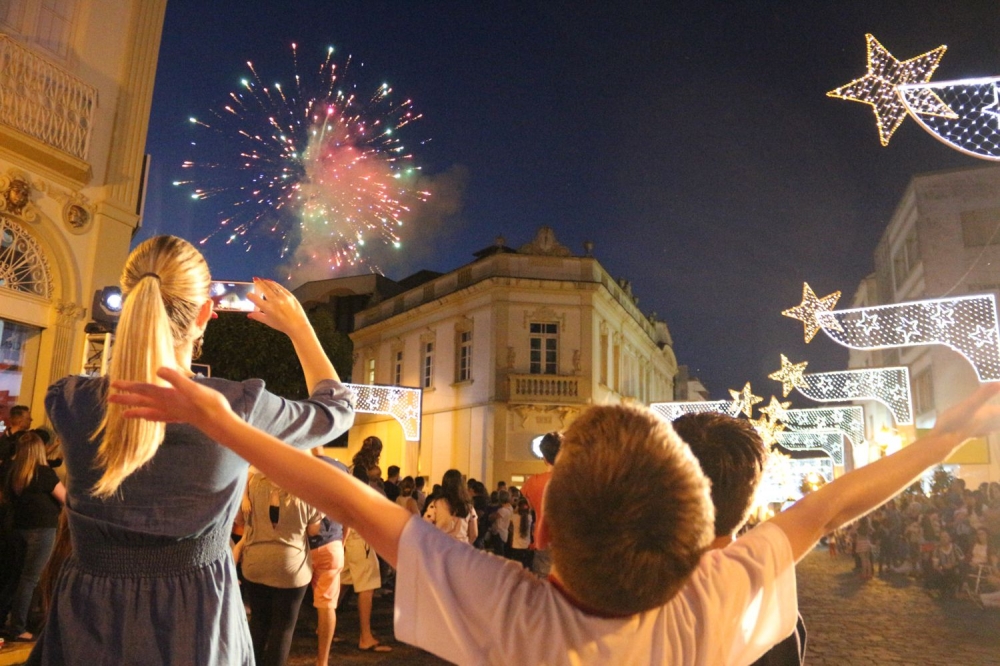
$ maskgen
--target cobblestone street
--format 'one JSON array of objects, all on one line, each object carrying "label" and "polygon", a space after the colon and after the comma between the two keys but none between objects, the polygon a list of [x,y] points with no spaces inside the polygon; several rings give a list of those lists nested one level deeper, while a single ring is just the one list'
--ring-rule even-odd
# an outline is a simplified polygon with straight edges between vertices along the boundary
[{"label": "cobblestone street", "polygon": [[840,666],[861,664],[951,666],[980,666],[1000,664],[1000,610],[982,610],[965,596],[950,600],[940,600],[923,589],[919,582],[905,575],[895,574],[863,583],[853,570],[853,560],[845,555],[832,560],[825,551],[816,550],[800,563],[798,569],[799,603],[808,630],[808,647],[806,663],[810,666]]}]

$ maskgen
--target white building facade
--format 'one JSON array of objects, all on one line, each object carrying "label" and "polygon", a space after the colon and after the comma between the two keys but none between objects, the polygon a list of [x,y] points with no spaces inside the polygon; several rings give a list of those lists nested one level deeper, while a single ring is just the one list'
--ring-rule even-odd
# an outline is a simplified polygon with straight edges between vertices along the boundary
[{"label": "white building facade", "polygon": [[427,475],[435,482],[451,467],[491,484],[501,480],[516,484],[545,469],[531,443],[546,432],[563,429],[590,403],[671,401],[677,365],[666,325],[642,314],[628,284],[614,281],[593,256],[574,256],[555,240],[551,230],[543,227],[534,241],[515,251],[502,245],[479,253],[479,260],[436,278],[357,314],[352,382],[422,387],[422,435],[419,442],[404,442],[395,423],[387,419],[360,419],[351,433],[351,453],[370,433],[381,437],[386,446],[381,463],[383,469],[398,463],[405,475]]},{"label": "white building facade", "polygon": [[[989,293],[1000,296],[1000,167],[988,166],[914,176],[875,249],[875,272],[860,284],[851,307],[858,307],[961,295]],[[938,344],[869,352],[851,351],[851,367],[876,367],[902,365],[909,367],[915,426],[895,428],[887,410],[866,404],[866,436],[878,449],[893,448],[897,437],[904,443],[913,440],[920,432],[933,427],[940,412],[970,393],[978,385],[977,375],[968,361],[956,352]],[[970,442],[948,461],[971,488],[984,481],[1000,481],[1000,438],[994,436],[988,440]],[[883,451],[871,451],[872,458]]]},{"label": "white building facade", "polygon": [[0,4],[0,354],[0,419],[13,404],[28,404],[40,424],[45,390],[52,381],[83,368],[84,329],[95,290],[116,283],[140,218],[146,134],[166,0],[7,0]]}]

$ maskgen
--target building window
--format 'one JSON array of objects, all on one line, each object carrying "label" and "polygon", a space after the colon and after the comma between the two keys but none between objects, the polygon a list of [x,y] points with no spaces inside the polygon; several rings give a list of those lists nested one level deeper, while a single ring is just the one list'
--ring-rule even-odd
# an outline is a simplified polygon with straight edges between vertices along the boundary
[{"label": "building window", "polygon": [[1000,244],[1000,209],[987,209],[974,211],[963,211],[960,216],[964,247],[982,247],[988,245]]},{"label": "building window", "polygon": [[434,356],[434,342],[425,342],[423,350],[423,359],[421,371],[422,377],[421,384],[423,388],[427,389],[432,387]]},{"label": "building window", "polygon": [[913,399],[915,414],[920,415],[934,410],[935,406],[932,375],[929,367],[928,369],[916,374],[913,379]]},{"label": "building window", "polygon": [[403,353],[400,349],[395,352],[394,375],[394,384],[398,386],[402,385],[403,363]]},{"label": "building window", "polygon": [[917,238],[916,230],[911,230],[902,244],[893,255],[892,261],[894,282],[896,290],[900,290],[906,280],[916,268],[920,260],[919,244]]},{"label": "building window", "polygon": [[471,380],[472,344],[472,331],[467,330],[457,332],[456,339],[457,360],[456,361],[456,382],[465,382]]},{"label": "building window", "polygon": [[47,298],[51,298],[52,284],[49,269],[41,247],[17,224],[0,216],[0,287]]},{"label": "building window", "polygon": [[557,374],[558,368],[558,323],[530,323],[529,351],[530,374]]},{"label": "building window", "polygon": [[5,387],[0,402],[0,420],[5,420],[8,408],[16,404],[31,404],[41,336],[42,330],[0,318],[0,386]]},{"label": "building window", "polygon": [[375,358],[374,357],[367,359],[367,366],[366,371],[367,383],[374,386],[375,380],[375,375],[376,367]]},{"label": "building window", "polygon": [[600,363],[599,378],[600,384],[607,386],[608,384],[609,347],[609,337],[607,333],[602,333],[600,337]]},{"label": "building window", "polygon": [[0,4],[0,24],[24,38],[32,41],[61,58],[68,57],[74,14],[78,0],[9,0]]}]

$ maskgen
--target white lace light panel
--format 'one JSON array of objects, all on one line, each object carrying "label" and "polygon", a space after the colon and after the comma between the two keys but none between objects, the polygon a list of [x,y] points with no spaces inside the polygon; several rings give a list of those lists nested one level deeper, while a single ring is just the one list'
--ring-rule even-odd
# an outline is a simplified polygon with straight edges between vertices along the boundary
[{"label": "white lace light panel", "polygon": [[795,459],[783,454],[772,454],[767,457],[756,500],[760,503],[783,502],[801,496],[801,487],[803,478],[812,473],[817,473],[828,482],[833,480],[835,463],[831,457],[827,456],[812,458]]},{"label": "white lace light panel", "polygon": [[[927,131],[936,138],[960,152],[979,158],[993,161],[1000,160],[1000,95],[998,91],[1000,77],[988,77],[928,83],[912,83],[897,86],[897,93],[911,116]],[[935,101],[942,102],[951,113],[942,113]]]},{"label": "white lace light panel", "polygon": [[853,446],[859,446],[865,442],[864,433],[864,409],[859,406],[843,406],[837,407],[795,409],[787,410],[784,421],[787,430],[796,431],[837,430],[850,439]]},{"label": "white lace light panel", "polygon": [[909,425],[913,423],[913,411],[908,368],[904,366],[896,367],[861,369],[820,373],[807,373],[802,376],[803,381],[796,385],[797,390],[809,399],[819,402],[840,402],[854,400],[874,400],[882,403],[890,410],[897,425]]},{"label": "white lace light panel", "polygon": [[397,420],[403,428],[405,441],[419,441],[421,432],[421,407],[422,389],[388,386],[378,386],[348,383],[344,385],[356,394],[356,412],[388,415]]},{"label": "white lace light panel", "polygon": [[821,458],[791,459],[789,463],[792,473],[800,478],[814,472],[819,473],[828,483],[834,479],[834,461],[828,457],[819,457]]},{"label": "white lace light panel", "polygon": [[668,402],[650,403],[649,408],[668,421],[672,421],[684,414],[708,412],[718,412],[732,416],[736,416],[732,409],[733,401],[727,400],[719,400],[717,401],[683,402]]},{"label": "white lace light panel", "polygon": [[834,464],[840,466],[844,466],[844,433],[839,430],[820,430],[797,432],[787,430],[776,434],[778,444],[787,450],[821,450],[829,454]]},{"label": "white lace light panel", "polygon": [[880,306],[817,313],[817,322],[829,337],[847,347],[857,349],[879,349],[934,344],[943,344],[962,354],[973,366],[981,382],[1000,381],[1000,333],[994,296],[990,294],[920,301]]}]

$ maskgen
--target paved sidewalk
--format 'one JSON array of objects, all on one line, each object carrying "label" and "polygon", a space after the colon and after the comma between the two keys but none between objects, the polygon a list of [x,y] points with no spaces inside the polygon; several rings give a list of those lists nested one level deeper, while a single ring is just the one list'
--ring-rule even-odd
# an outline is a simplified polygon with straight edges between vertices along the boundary
[{"label": "paved sidewalk", "polygon": [[[393,641],[393,601],[391,596],[375,598],[372,616],[372,631],[381,642],[392,647],[394,651],[387,653],[377,653],[363,652],[358,649],[359,629],[356,596],[349,594],[344,607],[338,609],[337,618],[336,641],[332,648],[329,662],[332,666],[336,664],[405,664],[409,666],[435,666],[449,663],[414,647]],[[311,666],[315,664],[317,644],[315,635],[316,619],[315,609],[303,603],[295,634],[288,666]]]},{"label": "paved sidewalk", "polygon": [[992,609],[982,610],[966,597],[942,600],[924,590],[917,580],[898,574],[862,582],[853,570],[853,559],[844,555],[832,560],[825,551],[815,550],[798,565],[799,603],[808,630],[808,647],[806,663],[810,666],[838,666],[862,664],[952,666],[985,666],[1000,663],[1000,611]]}]

